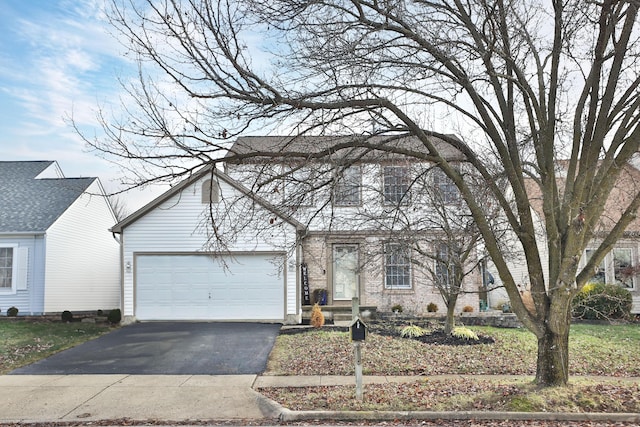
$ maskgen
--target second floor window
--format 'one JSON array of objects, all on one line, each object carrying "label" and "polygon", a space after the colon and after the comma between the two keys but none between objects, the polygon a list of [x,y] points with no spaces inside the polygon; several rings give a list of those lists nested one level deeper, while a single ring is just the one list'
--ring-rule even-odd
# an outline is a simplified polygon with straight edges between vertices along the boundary
[{"label": "second floor window", "polygon": [[458,189],[451,179],[442,171],[436,168],[433,172],[433,184],[438,192],[441,198],[443,203],[450,204],[456,203],[460,201],[460,194]]},{"label": "second floor window", "polygon": [[385,166],[383,169],[383,195],[385,204],[402,205],[407,205],[410,201],[410,195],[409,191],[410,183],[410,173],[408,167],[400,166]]},{"label": "second floor window", "polygon": [[313,170],[306,168],[302,168],[293,170],[284,177],[284,204],[293,207],[302,206],[312,206],[314,202],[314,186],[313,188],[315,179]]},{"label": "second floor window", "polygon": [[360,166],[351,166],[341,170],[341,175],[337,178],[335,186],[335,206],[356,206],[361,204],[361,186],[362,178]]}]

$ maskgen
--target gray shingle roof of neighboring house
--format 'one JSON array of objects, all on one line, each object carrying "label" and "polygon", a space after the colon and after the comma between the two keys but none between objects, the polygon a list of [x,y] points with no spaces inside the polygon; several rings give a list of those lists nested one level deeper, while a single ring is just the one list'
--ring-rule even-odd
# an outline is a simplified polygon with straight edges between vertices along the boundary
[{"label": "gray shingle roof of neighboring house", "polygon": [[46,231],[97,178],[52,178],[36,179],[36,177],[54,163],[53,161],[0,161],[0,233],[37,233]]}]

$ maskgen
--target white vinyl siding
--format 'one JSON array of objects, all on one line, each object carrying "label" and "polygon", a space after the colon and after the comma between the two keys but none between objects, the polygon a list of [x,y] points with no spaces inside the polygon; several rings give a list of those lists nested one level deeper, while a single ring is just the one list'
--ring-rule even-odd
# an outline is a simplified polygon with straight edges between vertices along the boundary
[{"label": "white vinyl siding", "polygon": [[[124,228],[122,233],[123,249],[123,263],[133,265],[135,258],[144,254],[173,255],[203,253],[209,253],[207,228],[210,221],[206,207],[202,203],[201,193],[204,179],[187,186]],[[255,252],[274,253],[287,253],[287,257],[280,257],[281,263],[279,267],[284,273],[286,293],[285,305],[286,315],[297,315],[297,291],[296,280],[297,276],[295,255],[289,252],[295,246],[296,232],[294,225],[279,220],[269,224],[274,214],[258,206],[252,216],[259,224],[260,230],[248,226],[235,236],[228,249],[234,253],[250,254]],[[125,270],[123,281],[123,316],[136,317],[136,287],[135,274]],[[240,196],[239,191],[224,181],[219,179],[220,202],[217,206],[224,209]],[[219,232],[225,234],[225,223],[221,223]],[[280,319],[284,321],[285,313],[281,313]],[[265,227],[265,223],[271,226]]]},{"label": "white vinyl siding", "polygon": [[78,311],[120,308],[119,253],[119,246],[109,229],[116,222],[105,196],[98,196],[103,192],[99,184],[96,180],[55,222],[46,233],[46,276],[44,312]]}]

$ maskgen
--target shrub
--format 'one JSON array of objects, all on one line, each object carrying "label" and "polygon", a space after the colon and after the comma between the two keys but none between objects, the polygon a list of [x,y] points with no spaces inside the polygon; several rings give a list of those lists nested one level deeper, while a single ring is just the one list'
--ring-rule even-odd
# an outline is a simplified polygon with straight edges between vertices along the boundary
[{"label": "shrub", "polygon": [[408,338],[415,338],[423,336],[427,333],[427,331],[421,327],[416,325],[410,325],[403,328],[400,333],[401,337]]},{"label": "shrub", "polygon": [[457,338],[468,340],[472,340],[476,341],[480,339],[479,338],[476,333],[468,328],[463,326],[458,326],[460,327],[456,327],[452,330],[451,335]]},{"label": "shrub", "polygon": [[600,283],[588,283],[576,296],[572,303],[572,313],[575,318],[594,320],[617,319],[624,319],[629,318],[632,305],[632,296],[630,291],[617,285]]},{"label": "shrub", "polygon": [[325,322],[325,319],[323,314],[318,303],[315,303],[312,309],[311,313],[310,324],[315,328],[319,328],[323,326]]},{"label": "shrub", "polygon": [[392,312],[401,313],[403,312],[403,308],[402,305],[398,304],[396,304],[391,307]]},{"label": "shrub", "polygon": [[431,313],[434,313],[438,311],[438,307],[437,304],[433,303],[429,303],[427,306],[427,311]]},{"label": "shrub", "polygon": [[73,320],[73,315],[70,311],[66,310],[61,313],[61,320],[64,322],[72,322]]},{"label": "shrub", "polygon": [[116,324],[120,323],[122,317],[121,314],[121,310],[119,309],[112,309],[108,314],[107,318],[108,322],[113,323],[111,324]]},{"label": "shrub", "polygon": [[474,308],[472,306],[468,305],[467,305],[465,306],[464,306],[462,311],[466,313],[470,313],[474,311]]},{"label": "shrub", "polygon": [[19,310],[17,307],[13,306],[8,309],[7,310],[7,316],[12,317],[16,317],[18,314]]}]

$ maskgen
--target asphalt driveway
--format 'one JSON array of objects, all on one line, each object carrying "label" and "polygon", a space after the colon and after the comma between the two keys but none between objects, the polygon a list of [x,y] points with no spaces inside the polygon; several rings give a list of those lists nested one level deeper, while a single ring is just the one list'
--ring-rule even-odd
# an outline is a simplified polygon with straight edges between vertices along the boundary
[{"label": "asphalt driveway", "polygon": [[9,374],[26,374],[37,375],[60,374],[66,375],[73,374],[188,375],[228,375],[259,374],[265,370],[268,356],[273,346],[281,325],[277,324],[231,323],[152,322],[128,325],[96,339],[82,344],[30,365],[14,370]]}]

